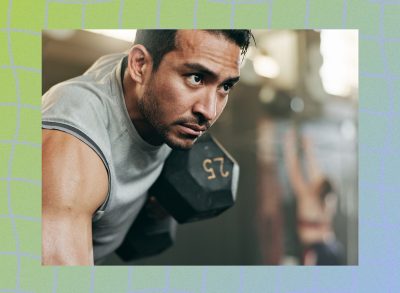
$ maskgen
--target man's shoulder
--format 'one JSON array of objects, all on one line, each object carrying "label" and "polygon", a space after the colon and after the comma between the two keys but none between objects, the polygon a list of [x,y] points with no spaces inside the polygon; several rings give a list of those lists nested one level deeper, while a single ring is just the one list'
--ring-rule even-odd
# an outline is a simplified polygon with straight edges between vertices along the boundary
[{"label": "man's shoulder", "polygon": [[87,134],[92,133],[97,129],[96,131],[104,135],[104,132],[100,131],[101,125],[108,125],[108,120],[107,109],[105,98],[106,94],[100,93],[93,85],[83,82],[78,79],[73,79],[59,84],[51,88],[42,98],[42,121],[43,125],[48,125],[45,123],[56,123],[76,129]]},{"label": "man's shoulder", "polygon": [[116,88],[117,86],[115,81],[113,80],[115,72],[114,70],[118,64],[126,54],[124,53],[120,53],[116,54],[106,55],[98,59],[84,74],[59,83],[50,88],[42,97],[42,107],[46,108],[48,104],[52,105],[56,102],[72,102],[74,106],[78,105],[90,103],[104,104],[109,99],[118,94]]},{"label": "man's shoulder", "polygon": [[104,102],[104,98],[107,97],[107,94],[102,87],[95,84],[87,80],[78,77],[58,84],[49,89],[42,97],[42,110],[44,111],[50,107],[59,106],[67,107],[69,106],[74,108],[91,106],[89,107],[99,107],[103,106]]},{"label": "man's shoulder", "polygon": [[102,56],[94,62],[90,68],[83,74],[85,75],[92,75],[99,76],[109,74],[127,54],[127,52],[121,52],[123,53],[118,53],[110,54]]}]

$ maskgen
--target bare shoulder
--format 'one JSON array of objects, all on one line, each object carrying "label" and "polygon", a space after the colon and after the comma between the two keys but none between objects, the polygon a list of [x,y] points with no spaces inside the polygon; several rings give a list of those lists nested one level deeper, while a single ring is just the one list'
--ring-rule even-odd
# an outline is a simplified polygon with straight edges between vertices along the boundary
[{"label": "bare shoulder", "polygon": [[66,209],[67,211],[79,213],[89,213],[93,214],[98,207],[104,202],[108,189],[108,177],[106,169],[102,161],[95,151],[83,142],[74,136],[64,132],[56,130],[42,130],[42,170],[43,192],[43,206],[52,209]]}]

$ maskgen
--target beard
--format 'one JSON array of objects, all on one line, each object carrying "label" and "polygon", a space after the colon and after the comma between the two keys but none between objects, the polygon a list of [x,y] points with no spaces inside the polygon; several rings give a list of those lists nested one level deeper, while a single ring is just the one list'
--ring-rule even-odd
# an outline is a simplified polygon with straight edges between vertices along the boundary
[{"label": "beard", "polygon": [[169,124],[163,123],[162,119],[163,117],[163,112],[160,105],[157,101],[157,95],[155,89],[154,91],[155,85],[154,87],[155,81],[153,76],[143,95],[142,99],[139,99],[138,104],[139,109],[146,121],[153,129],[158,141],[160,140],[166,144],[173,149],[183,149],[181,150],[190,149],[193,145],[198,137],[190,137],[173,131],[174,126],[177,126],[184,123],[198,123],[198,119],[194,118],[182,118],[175,121]]}]

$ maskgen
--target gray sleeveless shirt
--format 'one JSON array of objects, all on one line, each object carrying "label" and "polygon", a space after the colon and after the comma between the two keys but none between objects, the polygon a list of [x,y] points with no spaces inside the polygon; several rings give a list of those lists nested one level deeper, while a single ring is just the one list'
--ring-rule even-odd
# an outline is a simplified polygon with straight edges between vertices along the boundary
[{"label": "gray sleeveless shirt", "polygon": [[78,138],[94,150],[102,160],[108,172],[109,188],[106,200],[92,217],[94,258],[96,263],[119,247],[124,237],[145,201],[147,191],[159,175],[165,160],[171,150],[166,144],[159,147],[150,145],[140,137],[130,119],[125,104],[120,76],[122,59],[126,54],[122,53],[104,56],[97,61],[81,76],[61,83],[51,88],[42,98],[42,127],[46,129],[54,129],[66,132]]}]

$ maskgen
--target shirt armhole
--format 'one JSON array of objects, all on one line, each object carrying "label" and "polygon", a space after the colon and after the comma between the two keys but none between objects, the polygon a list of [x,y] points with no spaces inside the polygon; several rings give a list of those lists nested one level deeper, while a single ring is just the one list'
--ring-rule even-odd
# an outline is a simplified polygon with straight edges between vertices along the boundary
[{"label": "shirt armhole", "polygon": [[64,123],[47,121],[42,121],[42,129],[57,130],[65,132],[74,136],[86,144],[95,151],[102,161],[106,169],[108,177],[108,190],[106,198],[100,207],[96,211],[93,216],[93,221],[100,219],[104,213],[106,207],[110,197],[111,191],[111,175],[109,165],[107,160],[104,154],[101,150],[99,146],[88,136],[83,132],[75,127]]}]

